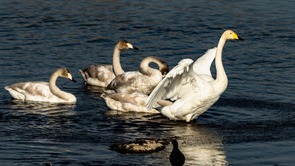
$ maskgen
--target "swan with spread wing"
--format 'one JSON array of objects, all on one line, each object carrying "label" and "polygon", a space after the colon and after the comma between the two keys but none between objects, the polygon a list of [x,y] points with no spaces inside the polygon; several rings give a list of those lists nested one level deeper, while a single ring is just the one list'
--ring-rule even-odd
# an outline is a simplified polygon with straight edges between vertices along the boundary
[{"label": "swan with spread wing", "polygon": [[[148,109],[152,109],[156,103],[157,104],[161,105],[160,113],[172,120],[184,120],[188,122],[197,117],[209,109],[219,98],[222,93],[226,90],[228,83],[228,79],[223,66],[222,59],[222,50],[227,40],[244,40],[231,30],[226,30],[222,35],[218,43],[217,48],[210,49],[201,57],[194,62],[190,59],[184,59],[179,62],[178,65],[173,68],[151,93],[146,101],[146,105]],[[210,67],[214,59],[215,57],[216,79],[213,78],[211,74]]]}]

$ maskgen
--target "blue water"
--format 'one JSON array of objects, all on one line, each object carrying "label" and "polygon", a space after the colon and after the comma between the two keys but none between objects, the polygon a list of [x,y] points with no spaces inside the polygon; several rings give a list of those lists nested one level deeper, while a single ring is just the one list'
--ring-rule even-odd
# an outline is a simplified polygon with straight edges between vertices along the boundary
[{"label": "blue water", "polygon": [[[1,165],[162,165],[170,165],[169,158],[173,146],[169,143],[163,151],[147,154],[121,154],[109,149],[110,144],[131,141],[137,138],[161,138],[178,137],[179,147],[186,157],[185,165],[291,165],[295,163],[295,131],[295,76],[294,44],[295,40],[295,3],[291,0],[280,1],[262,0],[228,1],[176,1],[100,1],[94,0],[78,1],[1,0],[0,5],[0,88],[0,159]],[[216,46],[221,33],[227,29],[232,29],[246,40],[242,42],[226,42],[223,54],[223,61],[229,80],[229,86],[218,102],[210,109],[196,120],[190,123],[170,121],[161,115],[147,115],[131,113],[120,114],[107,108],[98,91],[84,87],[82,78],[77,69],[82,69],[91,64],[111,63],[111,59],[114,43],[120,39],[125,39],[141,49],[137,51],[127,51],[122,53],[121,60],[123,68],[127,71],[137,70],[140,62],[146,56],[155,55],[163,59],[172,67],[180,60],[184,58],[196,59],[208,49]],[[58,80],[59,87],[76,95],[78,99],[77,104],[73,106],[27,103],[12,100],[4,86],[17,82],[36,80],[47,81],[52,71],[62,66],[68,67],[78,83],[73,83],[63,79]]]}]

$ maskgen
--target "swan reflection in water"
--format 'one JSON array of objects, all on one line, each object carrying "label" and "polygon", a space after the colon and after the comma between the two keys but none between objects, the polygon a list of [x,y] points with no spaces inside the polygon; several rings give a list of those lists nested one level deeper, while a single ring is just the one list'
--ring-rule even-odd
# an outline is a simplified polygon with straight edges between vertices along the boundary
[{"label": "swan reflection in water", "polygon": [[[129,139],[131,140],[139,138],[146,137],[157,139],[159,138],[158,132],[153,131],[160,131],[160,138],[170,139],[172,138],[176,138],[178,143],[178,149],[182,152],[185,157],[185,165],[198,165],[202,166],[213,165],[221,166],[224,165],[228,165],[225,153],[224,148],[222,137],[217,131],[217,129],[194,123],[186,123],[171,121],[165,118],[159,114],[147,114],[129,113],[111,110],[106,112],[106,116],[113,118],[130,121],[136,123],[136,125],[126,131],[132,132],[132,135],[138,135],[138,137],[133,137]],[[165,166],[170,164],[169,158],[173,149],[173,145],[171,141],[164,150],[151,154],[156,156],[160,155],[163,161],[161,161]],[[142,130],[142,126],[149,129],[145,131]],[[152,165],[155,163],[146,163]]]},{"label": "swan reflection in water", "polygon": [[205,165],[203,166],[212,165],[228,165],[223,147],[221,136],[219,136],[217,132],[211,129],[193,124],[187,124],[187,126],[175,126],[174,131],[171,132],[178,138],[178,146],[180,151],[184,154],[185,158],[185,165]]},{"label": "swan reflection in water", "polygon": [[9,106],[11,110],[15,110],[15,114],[23,115],[32,114],[36,114],[48,116],[64,116],[64,115],[68,116],[75,115],[75,112],[73,111],[76,105],[72,104],[60,104],[56,103],[38,102],[28,101],[24,102],[19,100],[13,100],[9,101],[12,102]]},{"label": "swan reflection in water", "polygon": [[111,109],[107,111],[104,114],[110,118],[125,120],[129,120],[135,122],[141,122],[145,123],[146,122],[153,121],[155,119],[160,119],[164,117],[160,114],[154,114],[142,112],[139,113],[135,112],[124,112],[116,110],[111,110]]}]

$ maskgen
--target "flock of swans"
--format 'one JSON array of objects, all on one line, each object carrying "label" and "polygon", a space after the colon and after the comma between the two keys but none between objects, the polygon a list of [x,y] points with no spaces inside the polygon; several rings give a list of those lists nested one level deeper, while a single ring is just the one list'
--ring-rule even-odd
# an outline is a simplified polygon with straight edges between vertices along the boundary
[{"label": "flock of swans", "polygon": [[[183,59],[173,68],[169,71],[167,63],[160,59],[154,56],[150,56],[143,59],[140,65],[139,71],[133,71],[125,72],[122,68],[120,62],[120,51],[131,49],[138,49],[125,40],[120,40],[115,46],[113,54],[113,65],[92,65],[80,71],[85,83],[89,85],[102,87],[105,89],[101,96],[105,101],[106,104],[110,109],[125,112],[133,111],[137,112],[160,113],[172,120],[182,120],[189,122],[203,113],[211,107],[219,98],[222,93],[226,90],[228,83],[228,79],[223,67],[222,58],[222,50],[227,40],[244,40],[231,30],[226,30],[221,36],[216,48],[209,49],[206,53],[195,61],[191,59]],[[73,94],[60,90],[56,85],[56,81],[58,77],[66,78],[75,82],[67,68],[58,68],[51,76],[49,82],[34,81],[36,82],[22,82],[13,84],[5,87],[13,98],[25,101],[31,101],[46,102],[75,104],[77,100]],[[216,75],[216,79],[212,78],[210,68],[215,58]],[[159,69],[150,68],[149,63],[155,63]]]}]

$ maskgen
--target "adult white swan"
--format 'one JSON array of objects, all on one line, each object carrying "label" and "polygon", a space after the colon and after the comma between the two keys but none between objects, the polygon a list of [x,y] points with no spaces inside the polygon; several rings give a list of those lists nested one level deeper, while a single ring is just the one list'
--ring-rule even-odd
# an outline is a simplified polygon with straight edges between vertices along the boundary
[{"label": "adult white swan", "polygon": [[[147,57],[141,61],[139,71],[134,71],[126,72],[122,74],[115,77],[106,88],[108,90],[113,90],[117,92],[118,93],[132,93],[137,92],[149,95],[152,91],[162,79],[165,74],[168,73],[169,69],[167,63],[157,57],[153,56],[149,56]],[[155,63],[158,67],[160,69],[155,69],[150,67],[149,64],[151,63]]]},{"label": "adult white swan", "polygon": [[[157,86],[150,95],[146,102],[147,109],[152,109],[155,103],[157,103],[163,106],[160,110],[160,113],[172,120],[184,120],[188,122],[205,112],[216,102],[227,87],[228,83],[228,79],[223,67],[222,58],[222,52],[224,45],[227,40],[242,40],[236,33],[231,30],[226,30],[222,35],[217,46],[216,50],[210,50],[203,56],[193,63],[193,60],[189,59],[185,59],[179,62],[179,64],[173,68]],[[212,62],[215,56],[216,77],[215,81],[211,75],[210,68]],[[166,102],[165,104],[158,102],[164,99],[169,99],[173,102]]]},{"label": "adult white swan", "polygon": [[22,82],[13,84],[9,86],[6,86],[5,89],[9,91],[9,92],[13,98],[25,101],[32,101],[45,102],[58,103],[62,103],[75,104],[77,100],[75,96],[73,94],[60,90],[56,85],[56,81],[58,77],[61,77],[66,78],[74,82],[76,82],[73,78],[68,69],[64,67],[58,69],[54,72],[52,74],[49,80],[49,83],[47,82],[36,81],[32,82]]},{"label": "adult white swan", "polygon": [[120,61],[120,53],[122,50],[133,49],[138,50],[138,48],[133,46],[133,45],[125,40],[121,40],[116,43],[113,54],[113,64],[111,65],[91,65],[83,70],[79,70],[86,84],[92,85],[95,86],[106,87],[115,77],[116,76],[124,73],[124,71],[121,66]]}]

